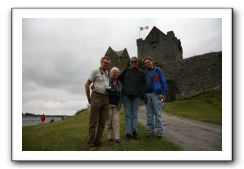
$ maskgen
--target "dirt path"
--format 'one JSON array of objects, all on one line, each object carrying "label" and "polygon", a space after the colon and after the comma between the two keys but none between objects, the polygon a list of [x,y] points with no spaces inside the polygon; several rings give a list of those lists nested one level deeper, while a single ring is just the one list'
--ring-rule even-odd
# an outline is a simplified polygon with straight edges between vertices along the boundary
[{"label": "dirt path", "polygon": [[[184,150],[191,151],[221,151],[222,149],[222,128],[220,125],[216,125],[199,121],[186,119],[187,118],[183,118],[176,116],[170,115],[165,113],[163,114],[164,132],[164,137],[172,142],[181,146]],[[144,106],[140,106],[138,116],[138,121],[146,125],[146,117],[145,106],[143,105]]]}]

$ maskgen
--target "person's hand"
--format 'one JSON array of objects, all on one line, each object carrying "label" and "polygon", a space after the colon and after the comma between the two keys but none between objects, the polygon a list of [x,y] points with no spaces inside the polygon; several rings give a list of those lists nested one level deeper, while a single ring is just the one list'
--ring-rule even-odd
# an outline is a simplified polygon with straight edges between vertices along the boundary
[{"label": "person's hand", "polygon": [[93,84],[91,87],[92,91],[93,90],[95,89],[95,85]]},{"label": "person's hand", "polygon": [[92,106],[88,103],[87,106],[88,109]]},{"label": "person's hand", "polygon": [[165,101],[166,99],[166,97],[164,95],[160,94],[158,96],[160,100],[161,100]]},{"label": "person's hand", "polygon": [[88,100],[89,106],[91,103],[91,98],[89,96]]}]

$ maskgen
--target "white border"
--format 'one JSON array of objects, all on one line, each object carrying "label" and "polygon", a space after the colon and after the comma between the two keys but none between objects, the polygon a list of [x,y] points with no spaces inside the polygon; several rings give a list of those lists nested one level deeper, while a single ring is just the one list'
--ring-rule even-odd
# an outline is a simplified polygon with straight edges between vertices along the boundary
[{"label": "white border", "polygon": [[[198,161],[227,161],[232,160],[232,9],[13,9],[12,12],[12,160],[21,161],[40,161],[91,161],[89,160],[106,161],[120,160],[127,161]],[[173,18],[222,18],[222,92],[222,151],[139,151],[141,152],[131,151],[126,152],[122,151],[106,151],[102,152],[78,151],[22,151],[22,19],[25,18],[169,18]]]}]

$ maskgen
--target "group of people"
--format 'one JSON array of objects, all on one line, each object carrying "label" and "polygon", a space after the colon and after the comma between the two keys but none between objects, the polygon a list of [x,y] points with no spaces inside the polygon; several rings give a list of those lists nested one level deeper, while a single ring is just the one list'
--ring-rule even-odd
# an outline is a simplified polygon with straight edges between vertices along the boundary
[{"label": "group of people", "polygon": [[85,85],[87,98],[91,108],[89,123],[89,134],[88,143],[91,151],[92,150],[102,145],[102,137],[105,126],[108,133],[108,139],[109,143],[120,144],[121,141],[120,136],[120,112],[121,104],[124,103],[125,113],[125,135],[127,140],[135,139],[134,140],[139,139],[137,125],[137,115],[141,98],[145,101],[146,106],[147,128],[146,137],[150,137],[155,134],[158,138],[162,138],[163,133],[162,112],[162,104],[165,99],[166,93],[166,79],[163,71],[159,67],[155,67],[151,57],[146,57],[143,59],[143,63],[146,69],[144,71],[138,68],[138,61],[137,57],[130,57],[130,66],[121,72],[116,66],[112,68],[109,75],[108,69],[111,62],[110,58],[106,56],[102,57],[100,62],[101,66],[92,72]]}]

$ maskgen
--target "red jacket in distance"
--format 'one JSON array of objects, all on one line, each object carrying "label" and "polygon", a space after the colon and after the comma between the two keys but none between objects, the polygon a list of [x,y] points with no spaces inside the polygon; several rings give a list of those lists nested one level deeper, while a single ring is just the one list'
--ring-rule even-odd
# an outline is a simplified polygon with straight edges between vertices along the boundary
[{"label": "red jacket in distance", "polygon": [[44,122],[46,117],[44,114],[39,116],[41,117],[40,118],[42,122]]}]

